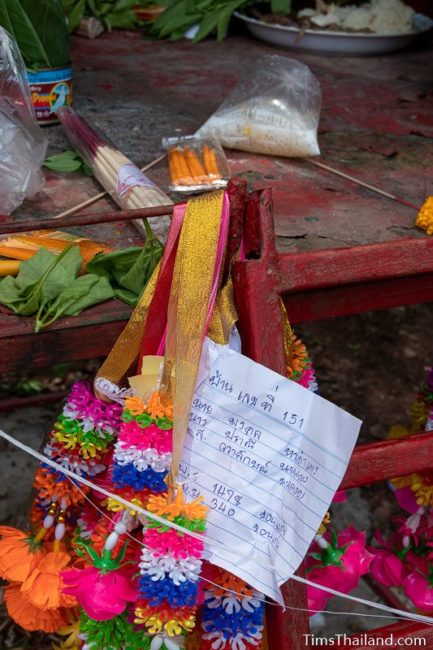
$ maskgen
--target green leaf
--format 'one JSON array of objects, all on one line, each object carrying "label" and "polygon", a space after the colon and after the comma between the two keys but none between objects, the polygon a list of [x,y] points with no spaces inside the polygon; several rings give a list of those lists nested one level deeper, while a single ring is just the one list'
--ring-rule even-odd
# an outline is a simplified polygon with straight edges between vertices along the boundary
[{"label": "green leaf", "polygon": [[67,11],[68,25],[68,29],[70,33],[74,32],[78,27],[84,14],[85,10],[86,0],[80,0],[74,5],[76,6],[71,6],[69,10],[65,9]]},{"label": "green leaf", "polygon": [[20,266],[19,272],[16,278],[17,287],[22,291],[30,287],[39,281],[44,273],[56,260],[56,255],[44,248],[40,248],[31,258],[21,263]]},{"label": "green leaf", "polygon": [[44,301],[48,301],[54,298],[72,283],[80,271],[82,264],[82,257],[80,251],[79,246],[75,245],[66,248],[56,259],[56,263],[46,276],[44,283],[41,289],[41,294]]},{"label": "green leaf", "polygon": [[21,301],[19,290],[16,285],[16,279],[12,276],[6,276],[0,283],[0,303],[5,305],[9,307],[12,311],[16,312],[15,304]]},{"label": "green leaf", "polygon": [[47,52],[38,32],[21,3],[20,0],[2,0],[2,10],[0,16],[1,25],[7,29],[11,30],[17,42],[26,65],[32,67],[35,65],[50,67],[51,63]]},{"label": "green leaf", "polygon": [[142,292],[161,257],[163,249],[161,243],[155,238],[147,240],[143,247],[131,247],[118,251],[114,251],[107,254],[99,253],[87,264],[87,272],[108,277],[117,297],[130,305],[136,304]]},{"label": "green leaf", "polygon": [[94,175],[91,169],[78,153],[74,150],[67,150],[59,154],[56,154],[47,158],[43,163],[43,165],[52,170],[58,172],[83,172],[89,175]]},{"label": "green leaf", "polygon": [[291,9],[292,0],[271,0],[271,12],[274,14],[287,15],[290,13]]},{"label": "green leaf", "polygon": [[74,316],[79,314],[83,309],[114,297],[114,293],[107,279],[107,278],[90,274],[86,274],[75,279],[56,296],[51,302],[41,306],[36,321],[36,326],[35,331],[39,331],[43,328],[51,324],[60,317],[64,315]]},{"label": "green leaf", "polygon": [[130,269],[121,279],[119,283],[121,286],[135,293],[139,296],[144,288],[147,284],[154,269],[161,258],[162,254],[162,245],[156,240],[146,241],[138,258]]},{"label": "green leaf", "polygon": [[[92,286],[90,292],[84,293],[79,297],[65,310],[64,315],[74,316],[77,315],[86,308],[100,303],[113,298],[115,294],[107,278],[95,276],[90,276],[96,280]],[[75,282],[78,283],[78,280],[83,280],[90,275],[87,274],[77,279]]]},{"label": "green leaf", "polygon": [[137,259],[142,251],[142,247],[129,247],[124,249],[110,252],[111,253],[97,253],[87,265],[86,269],[90,273],[94,273],[98,275],[105,275],[106,277],[113,278],[117,277],[121,277],[130,269]]},{"label": "green leaf", "polygon": [[59,67],[65,65],[69,62],[69,36],[61,0],[2,0],[8,7],[10,19],[13,24],[15,36],[27,67],[34,69],[41,67]]},{"label": "green leaf", "polygon": [[130,10],[118,12],[113,12],[105,16],[104,20],[109,30],[116,28],[125,29],[132,29],[137,23],[137,18],[135,13]]}]

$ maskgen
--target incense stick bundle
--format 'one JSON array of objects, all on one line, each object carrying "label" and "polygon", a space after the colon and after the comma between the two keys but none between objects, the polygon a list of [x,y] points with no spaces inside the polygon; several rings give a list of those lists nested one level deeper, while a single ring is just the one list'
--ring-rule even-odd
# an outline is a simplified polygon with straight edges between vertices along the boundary
[{"label": "incense stick bundle", "polygon": [[[168,196],[142,172],[123,154],[107,141],[103,134],[93,127],[80,115],[72,109],[63,107],[57,113],[70,142],[91,167],[96,178],[115,201],[123,209],[133,209],[172,204]],[[170,222],[168,218],[148,218],[154,234],[164,240]],[[140,220],[133,220],[134,224],[141,234],[147,236],[148,224]]]}]

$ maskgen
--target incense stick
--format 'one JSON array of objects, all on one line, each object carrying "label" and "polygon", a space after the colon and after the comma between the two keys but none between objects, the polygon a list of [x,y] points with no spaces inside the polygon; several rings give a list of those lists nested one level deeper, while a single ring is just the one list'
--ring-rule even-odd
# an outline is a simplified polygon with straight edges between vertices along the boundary
[{"label": "incense stick", "polygon": [[342,172],[326,164],[307,158],[303,158],[302,160],[332,173],[336,175],[351,181],[376,193],[414,209],[418,212],[419,207],[393,194],[389,193],[374,186],[364,182],[344,172]]},{"label": "incense stick", "polygon": [[[66,217],[75,214],[81,210],[97,202],[101,199],[108,195],[108,191],[103,191],[88,199],[52,217],[54,219],[58,219]],[[163,160],[166,156],[166,154],[163,154],[146,165],[139,170],[144,172],[156,165]]]}]

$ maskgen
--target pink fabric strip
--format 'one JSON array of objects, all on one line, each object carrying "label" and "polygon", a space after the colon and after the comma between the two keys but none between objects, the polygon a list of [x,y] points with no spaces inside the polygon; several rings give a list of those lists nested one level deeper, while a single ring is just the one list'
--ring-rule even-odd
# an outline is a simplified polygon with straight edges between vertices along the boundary
[{"label": "pink fabric strip", "polygon": [[[164,268],[167,259],[169,258],[173,248],[176,243],[182,226],[186,211],[186,203],[182,203],[174,206],[170,229],[161,264],[161,269]],[[161,340],[156,354],[159,356],[163,355],[165,347],[167,332],[167,324],[164,333],[164,334]]]}]

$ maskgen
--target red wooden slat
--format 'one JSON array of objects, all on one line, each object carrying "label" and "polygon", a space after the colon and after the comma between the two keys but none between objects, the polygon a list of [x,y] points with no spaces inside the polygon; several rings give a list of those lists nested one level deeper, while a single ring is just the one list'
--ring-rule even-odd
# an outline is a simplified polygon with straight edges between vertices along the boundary
[{"label": "red wooden slat", "polygon": [[418,304],[433,301],[433,273],[427,273],[420,275],[402,277],[344,286],[330,287],[297,293],[289,293],[282,296],[291,322],[293,324],[361,313],[374,310],[387,309],[404,305]]},{"label": "red wooden slat", "polygon": [[385,278],[410,276],[433,272],[433,239],[420,238],[418,239],[407,239],[378,244],[348,248],[318,250],[306,253],[285,254],[279,256],[278,264],[281,275],[281,289],[282,293],[337,286],[366,281],[377,281]]},{"label": "red wooden slat", "polygon": [[[372,631],[351,636],[352,645],[350,647],[354,647],[360,650],[370,650],[375,647],[391,648],[404,647],[426,648],[430,650],[433,648],[433,627],[420,623],[403,622],[396,625],[388,625]],[[343,638],[340,647],[349,647],[347,643],[345,645]],[[379,640],[381,639],[388,639],[387,645]],[[403,639],[409,638],[405,647]],[[420,639],[421,642],[414,643],[414,639]],[[377,639],[376,644],[374,643],[373,639]],[[390,638],[393,642],[391,646]]]},{"label": "red wooden slat", "polygon": [[70,321],[70,327],[61,329],[49,329],[40,333],[6,337],[0,340],[0,365],[3,372],[18,372],[24,370],[49,366],[53,364],[77,360],[105,357],[111,349],[126,324],[126,320],[114,321],[81,327],[78,317],[75,324]]},{"label": "red wooden slat", "polygon": [[409,474],[413,472],[430,469],[433,465],[433,433],[422,433],[415,435],[411,435],[403,438],[362,445],[356,447],[352,456],[347,470],[340,487],[346,489]]}]

